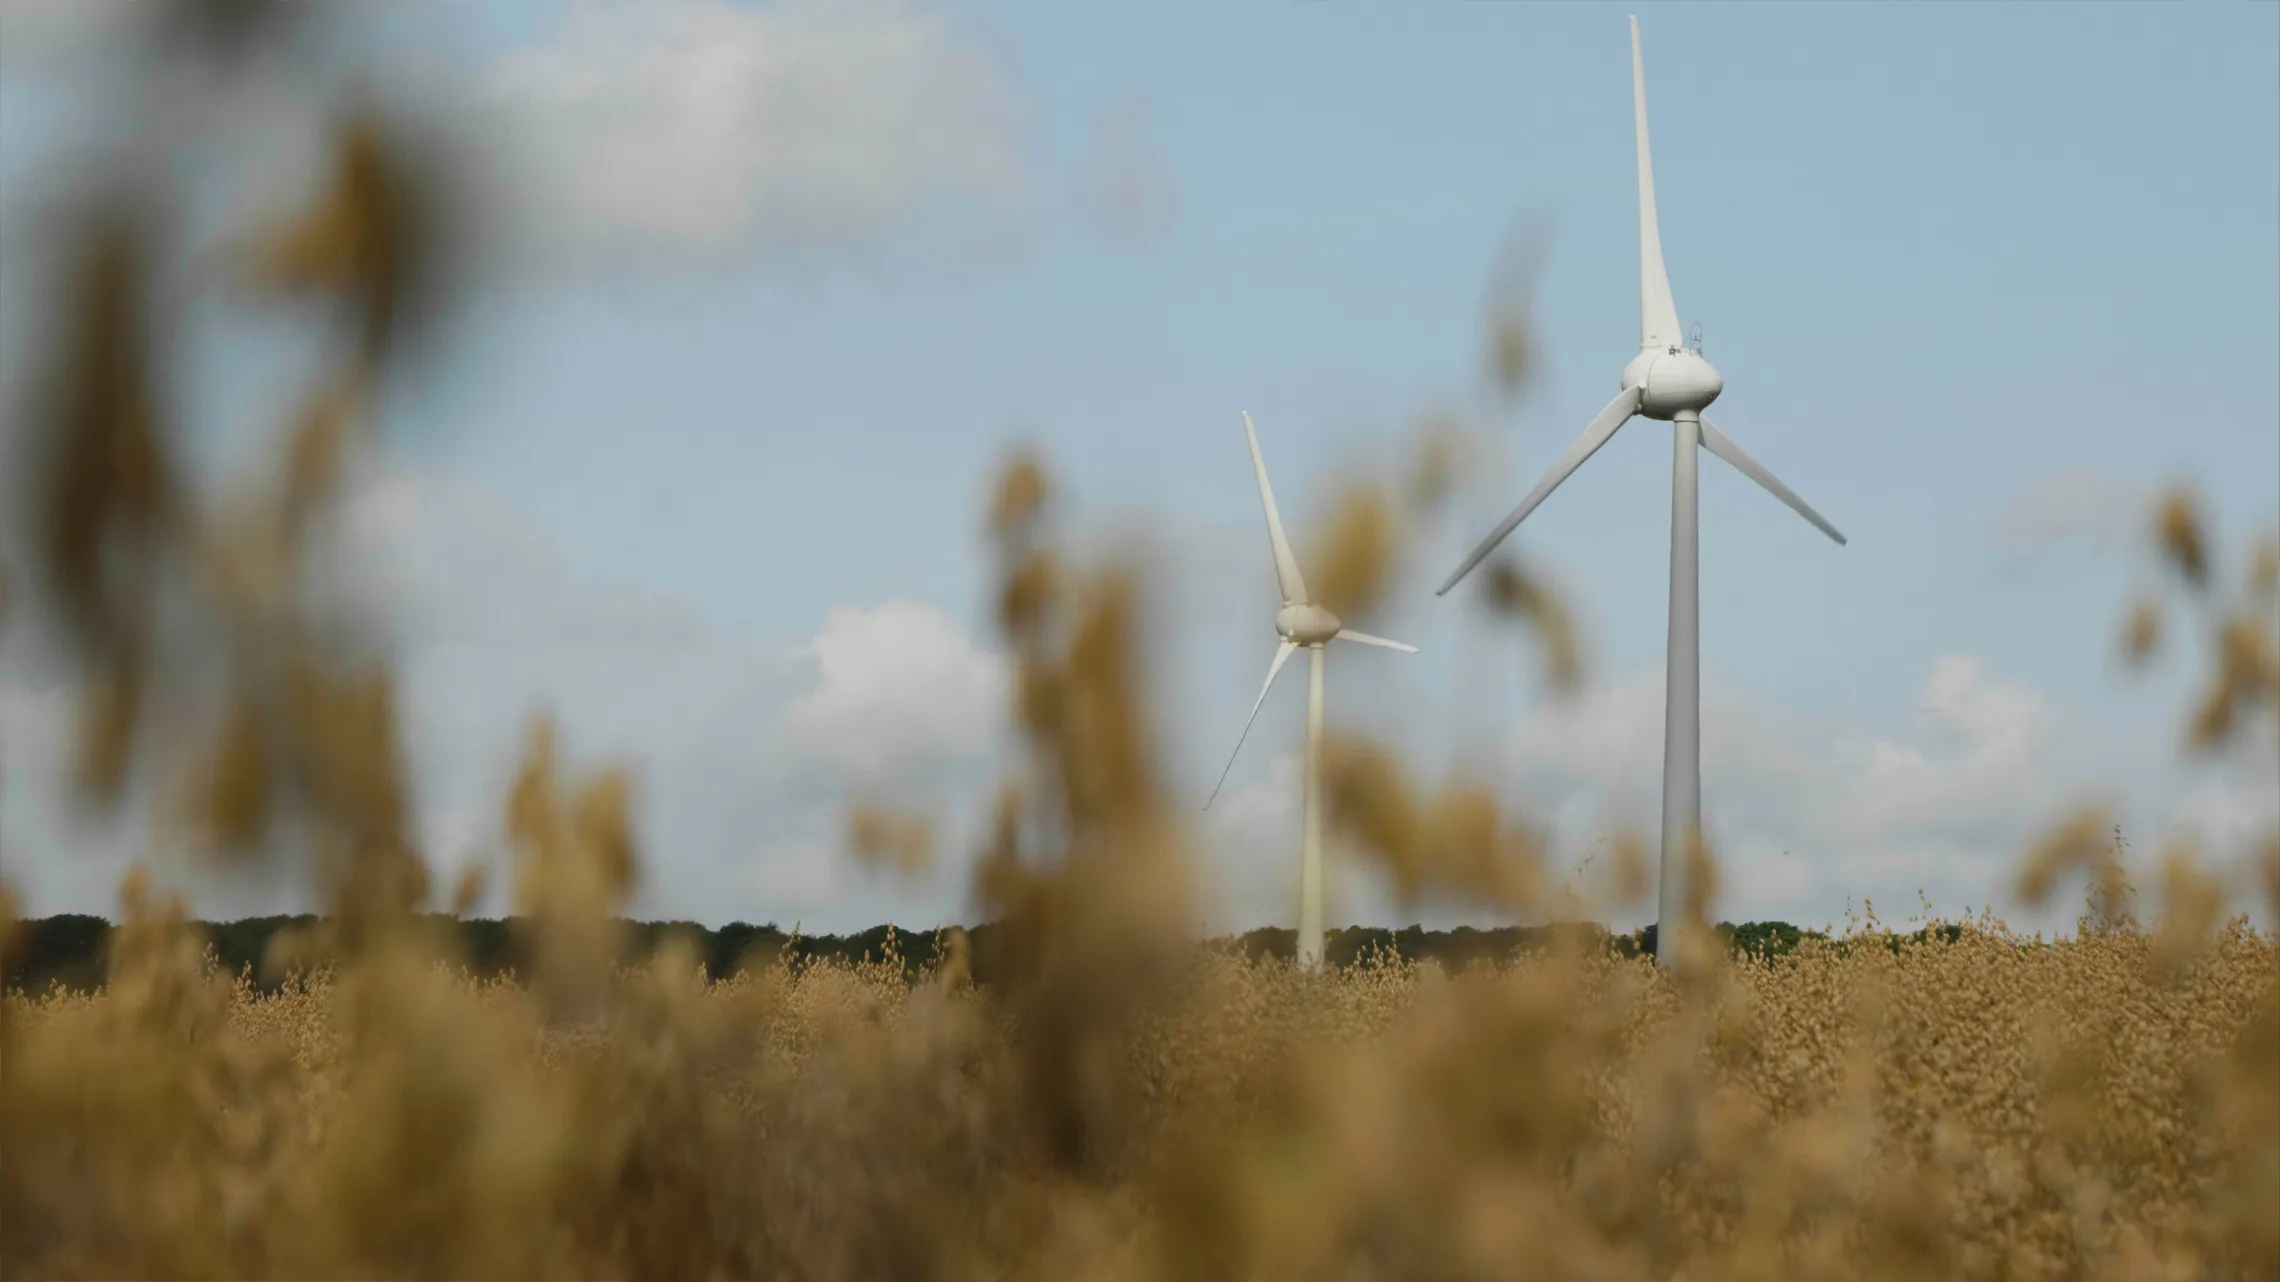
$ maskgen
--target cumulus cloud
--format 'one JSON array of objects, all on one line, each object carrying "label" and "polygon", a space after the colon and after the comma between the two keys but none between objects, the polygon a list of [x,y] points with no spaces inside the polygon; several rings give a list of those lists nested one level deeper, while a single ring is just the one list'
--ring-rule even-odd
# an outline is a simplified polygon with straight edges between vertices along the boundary
[{"label": "cumulus cloud", "polygon": [[1178,218],[1178,192],[1172,166],[1152,127],[1146,99],[1126,95],[1106,107],[1095,117],[1090,132],[1085,177],[1087,198],[1105,230],[1116,239],[1134,245],[1154,244],[1168,234]]},{"label": "cumulus cloud", "polygon": [[[709,921],[803,919],[819,929],[851,929],[898,917],[923,925],[956,918],[961,908],[955,861],[931,881],[903,887],[842,868],[839,842],[849,790],[879,782],[912,783],[956,800],[980,793],[1003,686],[1002,664],[937,607],[906,601],[832,611],[802,645],[718,634],[669,597],[577,572],[576,556],[476,487],[410,468],[370,474],[351,494],[335,553],[364,580],[365,606],[390,624],[418,831],[441,882],[467,863],[503,855],[503,801],[532,715],[553,713],[573,773],[614,762],[632,767],[645,877],[635,914]],[[308,907],[308,888],[275,864],[227,881],[179,863],[153,835],[156,778],[138,778],[119,816],[97,821],[77,813],[67,788],[73,698],[61,670],[10,636],[0,648],[0,862],[34,913],[106,912],[129,861],[154,858],[163,880],[186,889],[194,912],[224,918]],[[945,847],[955,855],[967,814],[946,800],[939,810]],[[483,912],[508,911],[507,877],[495,877]]]},{"label": "cumulus cloud", "polygon": [[[1768,709],[1713,674],[1706,674],[1702,722],[1705,825],[1727,865],[1728,905],[1747,917],[1826,908],[1849,892],[1912,896],[1918,886],[1983,902],[2029,831],[2060,800],[2049,747],[2053,710],[2032,689],[1992,677],[1974,656],[1948,655],[1933,663],[1906,730],[1885,733],[1815,722]],[[1571,705],[1547,709],[1513,737],[1508,757],[1531,793],[1560,800],[1560,827],[1578,840],[1594,825],[1625,822],[1650,835],[1658,830],[1665,685],[1659,666],[1593,690]]]},{"label": "cumulus cloud", "polygon": [[1950,824],[2001,818],[2018,797],[2044,785],[2050,710],[2042,697],[2021,684],[1993,680],[1976,656],[1948,655],[1936,659],[1916,711],[1918,743],[1877,741],[1869,745],[1858,789],[1845,810],[1855,817],[1853,834],[1866,838],[1931,821]]},{"label": "cumulus cloud", "polygon": [[897,600],[867,610],[843,607],[833,609],[805,653],[815,661],[821,684],[786,710],[783,727],[796,744],[868,776],[881,776],[894,770],[971,759],[987,747],[998,719],[1006,677],[1001,659],[974,646],[941,609],[919,603]]},{"label": "cumulus cloud", "polygon": [[1251,764],[1252,777],[1224,791],[1203,818],[1200,833],[1203,855],[1202,880],[1210,892],[1208,907],[1216,911],[1215,927],[1242,929],[1258,925],[1295,926],[1303,779],[1299,752],[1285,752],[1269,757],[1264,771]]},{"label": "cumulus cloud", "polygon": [[2280,718],[2256,716],[2246,719],[2229,759],[2192,781],[2167,814],[2168,829],[2205,853],[2231,854],[2253,849],[2256,843],[2280,832]]},{"label": "cumulus cloud", "polygon": [[2227,852],[2247,849],[2251,842],[2280,828],[2280,777],[2280,773],[2260,769],[2239,780],[2229,782],[2205,782],[2184,796],[2171,811],[2170,826],[2201,849]]},{"label": "cumulus cloud", "polygon": [[[1992,673],[1977,656],[1950,654],[1935,660],[1904,723],[1880,728],[1811,719],[1766,704],[1710,672],[1705,674],[1702,726],[1703,814],[1724,872],[1721,915],[1817,923],[1836,919],[1847,900],[1913,906],[1919,889],[1943,912],[2010,907],[2011,875],[2028,843],[2074,802],[2104,797],[2146,833],[2199,835],[2204,852],[2230,858],[2280,819],[2280,773],[2255,763],[2214,776],[2142,769],[2129,752],[2082,733],[2078,719],[2023,682]],[[1510,738],[1506,759],[1522,790],[1552,817],[1565,849],[1581,849],[1597,835],[1624,824],[1653,840],[1658,829],[1664,683],[1658,666],[1594,688],[1572,704],[1544,709]],[[2021,922],[2043,927],[2072,919],[2071,905]]]},{"label": "cumulus cloud", "polygon": [[1002,70],[982,51],[963,42],[945,17],[905,0],[786,0],[756,8],[715,0],[582,4],[546,43],[507,55],[490,70],[487,95],[520,161],[518,189],[536,194],[529,212],[577,252],[612,251],[684,261],[710,259],[755,248],[844,250],[870,247],[931,207],[979,208],[987,225],[1000,222],[1025,182],[1019,110]]}]

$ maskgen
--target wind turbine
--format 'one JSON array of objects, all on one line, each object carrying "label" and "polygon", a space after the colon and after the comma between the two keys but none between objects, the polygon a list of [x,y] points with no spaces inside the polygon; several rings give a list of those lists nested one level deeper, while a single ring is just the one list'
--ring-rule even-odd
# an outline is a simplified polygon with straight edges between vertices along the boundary
[{"label": "wind turbine", "polygon": [[1701,413],[1722,392],[1723,378],[1698,350],[1684,346],[1660,247],[1637,21],[1630,20],[1639,203],[1641,270],[1641,348],[1621,372],[1621,390],[1519,505],[1476,547],[1439,590],[1443,596],[1495,549],[1551,492],[1634,416],[1673,423],[1674,445],[1661,852],[1658,903],[1657,960],[1667,965],[1672,960],[1671,931],[1680,923],[1687,847],[1700,827],[1697,445],[1704,446],[1771,493],[1841,545],[1845,537]]},{"label": "wind turbine", "polygon": [[1308,650],[1309,674],[1308,715],[1305,754],[1303,832],[1297,953],[1300,966],[1319,966],[1323,955],[1323,897],[1321,851],[1321,756],[1324,695],[1323,648],[1331,639],[1343,639],[1415,654],[1416,647],[1346,628],[1332,612],[1312,602],[1281,522],[1250,416],[1243,412],[1243,424],[1266,521],[1282,605],[1273,619],[1280,640],[1264,683],[1228,763],[1205,806],[1215,800],[1274,681],[1297,648]]}]

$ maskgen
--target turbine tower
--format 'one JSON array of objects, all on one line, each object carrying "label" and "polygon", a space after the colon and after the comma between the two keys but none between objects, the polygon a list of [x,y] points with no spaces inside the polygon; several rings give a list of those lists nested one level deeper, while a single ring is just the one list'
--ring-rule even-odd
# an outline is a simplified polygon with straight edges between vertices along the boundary
[{"label": "turbine tower", "polygon": [[1630,20],[1640,227],[1641,348],[1621,372],[1621,390],[1519,505],[1473,550],[1438,592],[1445,595],[1487,556],[1567,477],[1636,415],[1674,424],[1674,439],[1662,827],[1658,904],[1657,960],[1667,965],[1673,957],[1671,937],[1682,916],[1687,847],[1700,829],[1697,445],[1703,446],[1770,492],[1840,545],[1845,537],[1702,414],[1724,388],[1721,375],[1699,352],[1684,346],[1659,242],[1637,21]]},{"label": "turbine tower", "polygon": [[1331,639],[1342,639],[1413,653],[1416,647],[1347,629],[1332,612],[1312,602],[1281,522],[1250,416],[1243,412],[1243,425],[1264,512],[1282,606],[1273,618],[1280,640],[1264,683],[1227,765],[1204,806],[1207,810],[1225,781],[1270,688],[1294,652],[1302,647],[1308,651],[1309,683],[1305,762],[1299,920],[1297,950],[1299,965],[1312,968],[1322,962],[1324,933],[1321,843],[1321,756],[1324,695],[1323,648]]}]

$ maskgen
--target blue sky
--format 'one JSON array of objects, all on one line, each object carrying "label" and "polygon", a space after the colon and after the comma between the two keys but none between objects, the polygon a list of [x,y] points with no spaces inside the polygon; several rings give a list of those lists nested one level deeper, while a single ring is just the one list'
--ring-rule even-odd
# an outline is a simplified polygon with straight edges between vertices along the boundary
[{"label": "blue sky", "polygon": [[[480,841],[524,714],[554,706],[573,745],[643,765],[655,913],[847,926],[961,916],[955,865],[919,887],[858,878],[831,854],[848,789],[897,786],[940,801],[953,831],[989,765],[996,682],[975,521],[987,476],[1016,438],[1043,445],[1091,537],[1147,530],[1167,584],[1157,655],[1166,753],[1200,804],[1271,653],[1272,579],[1236,415],[1252,412],[1288,518],[1303,528],[1340,465],[1388,457],[1428,405],[1475,409],[1497,445],[1376,626],[1426,653],[1335,655],[1331,707],[1441,763],[1457,750],[1543,809],[1576,855],[1620,816],[1653,821],[1667,564],[1668,428],[1632,423],[1516,536],[1576,598],[1595,680],[1574,707],[1539,699],[1530,657],[1430,589],[1606,401],[1637,342],[1637,239],[1625,13],[1640,15],[1664,248],[1680,313],[1727,375],[1719,423],[1851,536],[1840,550],[1714,459],[1703,465],[1702,536],[1706,813],[1734,867],[1724,916],[1830,920],[1852,895],[2002,907],[2008,856],[2072,797],[2110,790],[2145,836],[2183,826],[2235,838],[2280,814],[2276,773],[2170,770],[2177,681],[2124,682],[2110,663],[2113,619],[2144,565],[2126,549],[2148,485],[2192,477],[2237,538],[2280,509],[2280,11],[2270,6],[1091,6],[671,0],[654,4],[340,5],[386,68],[513,183],[498,226],[511,264],[471,292],[448,364],[390,409],[391,444],[358,518],[414,626],[401,640],[438,862]],[[0,229],[100,122],[88,62],[45,36],[107,9],[4,0],[0,60]],[[1278,689],[1202,834],[1240,923],[1288,919],[1302,695]],[[52,679],[20,671],[23,713],[8,728],[8,867],[44,911],[103,908],[133,832],[91,837],[42,816],[37,759],[57,742]],[[1546,228],[1531,310],[1544,344],[1538,378],[1517,410],[1490,414],[1480,367],[1484,292],[1516,218]],[[245,324],[201,348],[188,383],[217,443],[305,352],[292,332]],[[21,381],[23,270],[8,273],[0,389]],[[1352,878],[1347,916],[1397,919],[1367,878]],[[912,746],[892,761],[862,747],[878,734]],[[60,871],[54,845],[106,850]],[[255,892],[205,887],[220,912]]]}]

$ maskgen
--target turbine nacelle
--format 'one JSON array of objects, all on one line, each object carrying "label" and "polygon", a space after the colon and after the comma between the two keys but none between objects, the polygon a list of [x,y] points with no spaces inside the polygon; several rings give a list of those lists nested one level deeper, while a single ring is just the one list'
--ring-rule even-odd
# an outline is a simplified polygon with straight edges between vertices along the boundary
[{"label": "turbine nacelle", "polygon": [[1718,370],[1700,354],[1682,347],[1642,349],[1622,370],[1621,390],[1637,388],[1640,392],[1638,415],[1661,421],[1673,421],[1683,415],[1697,415],[1717,399],[1724,386]]},{"label": "turbine nacelle", "polygon": [[1322,646],[1342,632],[1342,623],[1332,612],[1318,605],[1303,603],[1282,607],[1275,616],[1275,628],[1279,635],[1291,643],[1302,646]]}]

